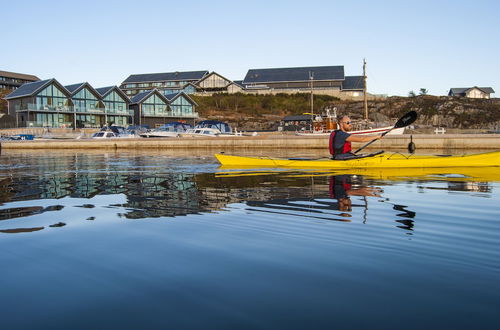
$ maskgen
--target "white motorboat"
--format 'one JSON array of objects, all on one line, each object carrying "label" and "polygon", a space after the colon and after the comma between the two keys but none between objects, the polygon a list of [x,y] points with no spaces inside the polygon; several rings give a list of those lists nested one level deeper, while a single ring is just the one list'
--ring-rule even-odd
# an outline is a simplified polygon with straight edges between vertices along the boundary
[{"label": "white motorboat", "polygon": [[150,130],[139,135],[142,137],[149,138],[164,138],[179,137],[180,134],[184,133],[188,130],[192,128],[192,126],[188,124],[179,122],[172,122],[161,126],[153,130]]},{"label": "white motorboat", "polygon": [[194,128],[190,129],[183,133],[180,133],[180,136],[185,137],[214,137],[237,136],[242,136],[242,133],[233,133],[229,124],[223,122],[212,120],[205,120],[198,123]]},{"label": "white motorboat", "polygon": [[193,129],[188,129],[186,132],[179,134],[183,137],[217,137],[221,135],[222,134],[219,129],[213,128],[191,128]]},{"label": "white motorboat", "polygon": [[117,138],[118,136],[118,135],[111,131],[101,131],[94,133],[91,138],[94,139],[102,139],[113,138]]}]

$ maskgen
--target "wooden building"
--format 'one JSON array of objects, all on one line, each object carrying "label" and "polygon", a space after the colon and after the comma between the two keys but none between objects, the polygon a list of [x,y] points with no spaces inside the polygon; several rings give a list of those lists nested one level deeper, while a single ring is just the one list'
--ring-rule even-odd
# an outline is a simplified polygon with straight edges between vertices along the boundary
[{"label": "wooden building", "polygon": [[496,92],[490,87],[481,87],[473,86],[475,87],[461,88],[451,88],[448,94],[448,96],[454,96],[472,98],[479,98],[488,99],[492,96],[490,95]]}]

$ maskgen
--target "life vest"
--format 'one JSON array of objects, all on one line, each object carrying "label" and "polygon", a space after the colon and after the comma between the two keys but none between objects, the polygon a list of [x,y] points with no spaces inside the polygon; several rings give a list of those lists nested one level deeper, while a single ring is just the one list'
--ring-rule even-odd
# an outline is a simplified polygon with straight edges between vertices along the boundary
[{"label": "life vest", "polygon": [[340,183],[337,179],[336,181],[336,176],[331,176],[329,182],[330,197],[338,199],[338,198],[342,198],[347,196],[347,191],[351,190],[352,186],[348,181],[346,177],[342,175],[341,177],[340,175]]},{"label": "life vest", "polygon": [[351,152],[352,148],[351,147],[351,142],[347,141],[345,141],[344,145],[340,148],[335,149],[334,145],[334,141],[337,130],[331,132],[329,142],[329,146],[330,154],[333,156],[340,154],[343,154]]}]

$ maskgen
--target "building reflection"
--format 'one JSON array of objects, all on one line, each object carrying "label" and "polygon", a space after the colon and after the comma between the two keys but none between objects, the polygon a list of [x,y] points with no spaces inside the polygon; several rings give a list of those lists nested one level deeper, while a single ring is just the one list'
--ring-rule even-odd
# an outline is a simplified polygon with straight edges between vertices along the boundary
[{"label": "building reflection", "polygon": [[[354,214],[360,215],[365,222],[368,198],[380,198],[384,182],[366,178],[361,175],[321,175],[285,172],[263,173],[191,173],[170,168],[152,157],[132,156],[116,159],[111,155],[77,154],[58,158],[49,156],[25,157],[23,167],[10,169],[8,175],[0,171],[0,203],[5,203],[30,200],[72,198],[91,198],[98,195],[126,195],[126,202],[119,205],[125,210],[121,216],[126,219],[173,217],[221,210],[234,203],[244,203],[248,209],[253,211],[337,221],[353,221]],[[0,209],[0,220],[13,219],[60,209],[62,204],[49,207],[21,207]],[[391,204],[397,227],[409,231],[413,230],[415,213],[408,206]],[[492,192],[489,183],[447,181],[449,191],[469,191]],[[6,230],[23,232],[20,228],[10,228]],[[41,230],[37,227],[32,230]]]}]

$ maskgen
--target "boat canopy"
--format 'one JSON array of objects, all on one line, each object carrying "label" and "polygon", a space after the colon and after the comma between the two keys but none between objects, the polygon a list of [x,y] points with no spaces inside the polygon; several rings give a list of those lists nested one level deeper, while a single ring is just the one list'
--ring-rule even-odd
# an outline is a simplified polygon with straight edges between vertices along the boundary
[{"label": "boat canopy", "polygon": [[163,130],[177,129],[179,131],[185,131],[188,129],[193,128],[193,126],[187,123],[176,121],[174,122],[170,122],[163,125],[158,128],[158,129]]},{"label": "boat canopy", "polygon": [[198,123],[195,127],[196,128],[213,128],[217,129],[222,133],[231,133],[231,127],[226,123],[220,121],[212,120],[203,120]]},{"label": "boat canopy", "polygon": [[99,130],[104,132],[107,131],[111,131],[116,134],[121,134],[125,132],[125,128],[121,126],[113,125],[109,125],[111,126],[104,126]]}]

